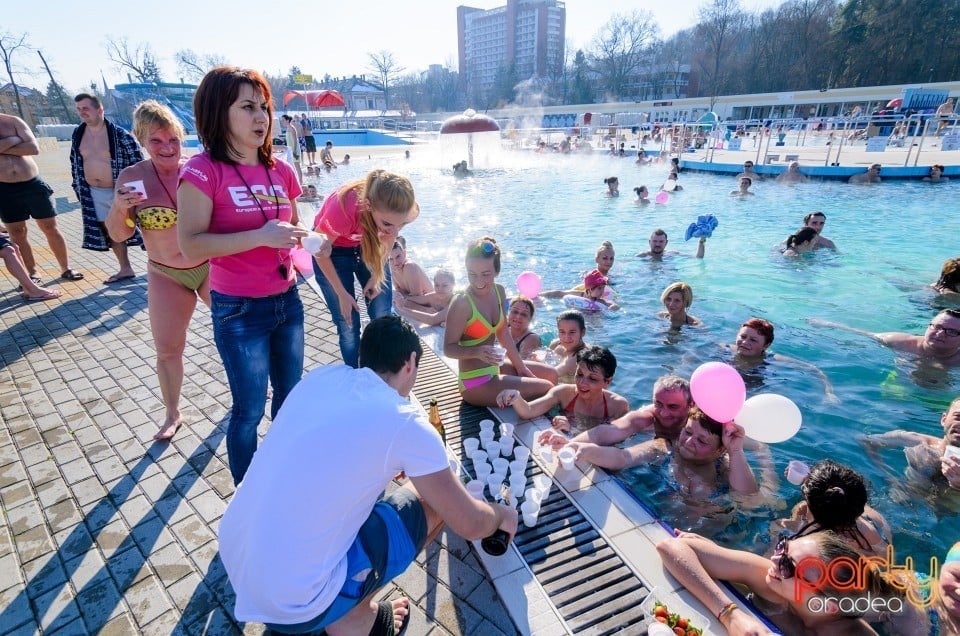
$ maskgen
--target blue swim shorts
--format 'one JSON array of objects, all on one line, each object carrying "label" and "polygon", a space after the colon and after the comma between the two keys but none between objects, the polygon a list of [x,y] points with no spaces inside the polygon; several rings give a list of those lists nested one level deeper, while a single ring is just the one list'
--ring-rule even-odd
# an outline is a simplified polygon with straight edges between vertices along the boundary
[{"label": "blue swim shorts", "polygon": [[346,578],[338,595],[330,606],[314,619],[295,625],[266,624],[269,629],[283,634],[301,634],[319,631],[344,616],[365,598],[405,571],[424,547],[427,534],[426,518],[420,501],[409,489],[399,488],[390,495],[381,499],[361,527],[357,537],[348,549]]}]

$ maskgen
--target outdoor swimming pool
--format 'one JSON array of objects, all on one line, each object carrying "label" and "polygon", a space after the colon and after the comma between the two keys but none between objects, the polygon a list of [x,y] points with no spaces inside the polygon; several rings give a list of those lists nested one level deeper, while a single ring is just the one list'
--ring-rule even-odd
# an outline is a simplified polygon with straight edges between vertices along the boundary
[{"label": "outdoor swimming pool", "polygon": [[[379,165],[411,176],[423,215],[404,231],[411,257],[431,272],[441,264],[452,268],[464,286],[463,249],[467,241],[486,234],[495,237],[505,253],[499,282],[514,292],[517,274],[530,269],[542,275],[545,289],[570,288],[592,267],[595,248],[610,239],[617,250],[614,281],[622,310],[589,319],[587,341],[610,347],[620,363],[612,389],[628,398],[633,408],[649,401],[654,379],[670,371],[688,377],[701,362],[728,359],[718,344],[733,342],[739,324],[752,315],[768,319],[776,325],[776,339],[770,350],[816,364],[831,379],[841,403],[826,404],[820,379],[803,369],[774,364],[763,372],[762,387],[748,387],[748,396],[767,391],[789,396],[803,411],[804,426],[794,440],[770,447],[780,476],[791,458],[812,462],[828,457],[852,465],[869,479],[872,505],[883,512],[894,529],[897,555],[911,555],[922,570],[932,555],[941,558],[956,539],[958,514],[915,493],[904,498],[889,485],[900,480],[905,464],[902,451],[884,451],[885,467],[870,464],[854,435],[903,428],[940,436],[940,414],[960,389],[960,370],[944,371],[919,366],[867,338],[846,332],[812,327],[804,319],[817,316],[869,330],[921,332],[940,306],[922,286],[935,280],[945,259],[956,256],[958,181],[934,185],[918,182],[855,186],[832,182],[781,186],[766,180],[753,185],[756,195],[745,200],[727,195],[736,185],[734,178],[682,173],[679,182],[686,188],[663,205],[636,206],[631,188],[645,183],[654,195],[667,174],[664,165],[637,167],[632,160],[597,156],[505,155],[503,168],[477,171],[474,177],[456,181],[437,159],[418,147],[414,160],[376,160],[343,167],[338,182]],[[824,234],[836,242],[839,252],[821,251],[809,258],[785,260],[773,246],[800,226],[803,215],[817,208],[828,215]],[[656,318],[661,290],[676,279],[690,283],[696,296],[690,310],[705,326],[671,334],[665,321]],[[735,517],[737,527],[724,536],[745,547],[765,544],[769,521],[787,513],[766,509],[731,512],[728,505],[714,521],[725,526]],[[706,246],[706,259],[693,259],[697,241],[683,242],[684,228],[700,214],[715,214],[720,224]],[[669,248],[682,252],[655,263],[635,258],[657,226],[670,234]],[[669,508],[658,504],[656,482],[632,473],[620,477],[669,520]],[[537,332],[555,332],[554,316],[562,309],[560,301],[550,301],[537,312]],[[782,479],[777,493],[790,507],[799,500],[799,489]],[[622,197],[606,199],[603,177],[618,175]]]}]

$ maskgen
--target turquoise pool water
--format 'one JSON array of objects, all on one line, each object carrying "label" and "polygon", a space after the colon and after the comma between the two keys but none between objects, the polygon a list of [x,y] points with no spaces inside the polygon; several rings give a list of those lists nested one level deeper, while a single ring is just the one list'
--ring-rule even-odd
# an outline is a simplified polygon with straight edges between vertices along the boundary
[{"label": "turquoise pool water", "polygon": [[[588,342],[609,346],[620,363],[612,388],[638,406],[649,401],[653,380],[669,371],[688,377],[701,362],[726,359],[719,345],[732,342],[740,322],[752,316],[767,318],[777,327],[772,351],[816,364],[831,379],[841,403],[825,403],[822,383],[805,369],[774,365],[763,373],[763,387],[748,388],[748,395],[771,391],[791,397],[803,411],[804,426],[794,440],[770,447],[779,475],[789,460],[835,459],[859,469],[871,483],[871,502],[893,525],[897,552],[926,564],[931,556],[941,557],[958,536],[958,512],[917,493],[905,497],[890,485],[899,483],[905,463],[901,450],[884,451],[885,467],[869,463],[854,435],[903,428],[940,436],[939,414],[960,390],[960,371],[928,370],[862,336],[807,325],[805,317],[819,317],[870,330],[921,332],[939,307],[932,294],[921,288],[936,279],[944,259],[956,256],[958,181],[935,185],[917,182],[856,186],[830,182],[786,186],[764,181],[754,184],[756,195],[744,200],[727,195],[736,185],[734,178],[682,173],[679,181],[686,188],[663,205],[636,206],[631,188],[645,183],[654,194],[667,173],[664,166],[637,167],[630,158],[504,155],[502,168],[478,171],[474,177],[457,181],[433,158],[417,148],[414,160],[384,160],[348,166],[356,177],[377,165],[409,174],[422,208],[421,218],[405,230],[411,255],[430,272],[442,264],[453,268],[464,285],[462,257],[465,242],[482,235],[495,236],[505,253],[500,283],[514,291],[517,274],[530,269],[542,275],[545,289],[570,288],[593,263],[595,248],[605,239],[616,247],[615,282],[622,310],[589,319]],[[723,537],[745,547],[764,543],[769,522],[785,512],[768,509],[734,510],[723,500],[703,526],[736,525]],[[817,208],[828,215],[824,234],[837,242],[839,252],[820,251],[811,258],[784,260],[773,246],[801,225],[803,215]],[[657,316],[661,289],[677,279],[691,284],[695,297],[691,312],[706,324],[674,335]],[[706,259],[694,260],[695,241],[683,242],[684,229],[698,214],[715,214],[721,223],[706,246]],[[681,511],[662,505],[662,481],[639,473],[621,477],[666,518]],[[682,252],[655,263],[635,258],[657,226],[670,235],[668,248]],[[552,300],[537,313],[540,331],[555,331],[554,316],[563,308]],[[776,492],[788,507],[799,501],[799,489],[782,479]],[[603,177],[618,175],[622,197],[606,199]]]}]

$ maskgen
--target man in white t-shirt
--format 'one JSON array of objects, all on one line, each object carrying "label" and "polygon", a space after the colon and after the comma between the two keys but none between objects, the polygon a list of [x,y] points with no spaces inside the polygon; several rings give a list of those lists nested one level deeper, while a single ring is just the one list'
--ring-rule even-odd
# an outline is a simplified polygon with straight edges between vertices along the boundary
[{"label": "man in white t-shirt", "polygon": [[[343,365],[321,367],[308,373],[287,397],[222,518],[219,528],[220,555],[236,595],[235,614],[238,620],[263,622],[276,633],[302,633],[325,629],[328,634],[391,633],[404,629],[408,616],[407,599],[376,604],[371,601],[377,590],[407,569],[419,551],[438,534],[444,523],[465,539],[480,539],[502,529],[512,537],[517,529],[517,512],[511,508],[472,499],[451,469],[443,444],[421,409],[409,402],[423,346],[409,323],[392,315],[375,319],[364,329],[359,348],[359,370]],[[411,480],[388,497],[382,496],[390,481],[402,470]]]}]

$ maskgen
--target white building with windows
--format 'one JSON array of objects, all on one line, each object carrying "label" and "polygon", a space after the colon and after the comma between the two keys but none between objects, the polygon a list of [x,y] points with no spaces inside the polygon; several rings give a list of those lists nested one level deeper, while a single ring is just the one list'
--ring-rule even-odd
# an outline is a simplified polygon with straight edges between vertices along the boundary
[{"label": "white building with windows", "polygon": [[464,6],[457,7],[459,63],[460,77],[475,89],[486,90],[494,86],[498,72],[513,64],[518,80],[548,76],[550,69],[558,68],[563,64],[565,31],[565,3],[557,0],[507,0],[507,5],[487,10]]}]

